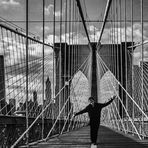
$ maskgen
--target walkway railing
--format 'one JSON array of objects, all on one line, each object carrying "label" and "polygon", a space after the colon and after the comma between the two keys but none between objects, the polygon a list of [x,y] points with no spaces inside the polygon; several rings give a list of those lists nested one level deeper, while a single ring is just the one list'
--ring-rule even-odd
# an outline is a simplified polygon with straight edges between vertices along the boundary
[{"label": "walkway railing", "polygon": [[[45,17],[46,6],[45,5],[45,0],[41,1],[41,12],[43,16],[40,22],[42,26],[42,35],[39,37],[29,32],[29,26],[31,22],[29,19],[29,1],[26,0],[26,20],[24,23],[25,29],[19,27],[13,23],[1,18],[0,19],[0,71],[1,71],[0,78],[0,115],[2,119],[0,131],[0,145],[7,146],[11,146],[27,144],[39,140],[44,140],[55,134],[61,134],[64,132],[83,126],[87,123],[86,116],[73,119],[73,111],[80,108],[74,106],[71,101],[78,98],[72,88],[74,76],[79,72],[78,77],[80,75],[84,77],[80,72],[80,67],[82,72],[85,71],[89,57],[81,66],[78,62],[78,53],[79,31],[85,32],[76,1],[60,0],[60,15],[58,21],[56,17],[56,9],[58,1],[54,0],[52,1],[53,5],[53,16],[51,21],[53,28],[53,34],[52,41],[49,42],[47,36],[45,36],[45,26],[48,21]],[[68,55],[68,59],[65,58],[63,62],[61,53],[64,49],[64,57]],[[70,45],[68,54],[66,48],[67,43]],[[56,42],[60,43],[60,47],[55,47]],[[57,31],[60,39],[56,40],[56,35]],[[59,30],[55,30],[58,24]],[[58,57],[55,53],[59,51]]]},{"label": "walkway railing", "polygon": [[[29,32],[29,21],[28,17],[29,13],[28,0],[26,0],[26,19],[25,23],[26,29],[23,29],[0,17],[0,108],[0,117],[2,118],[0,130],[0,144],[4,146],[10,146],[14,147],[39,141],[45,141],[54,135],[59,135],[83,126],[87,124],[87,116],[85,115],[74,118],[73,113],[81,109],[78,102],[84,98],[89,96],[89,86],[88,81],[83,74],[90,78],[89,72],[91,71],[90,63],[92,62],[91,55],[80,65],[78,57],[80,38],[83,38],[84,43],[88,42],[90,51],[92,49],[90,41],[92,37],[90,38],[87,23],[87,14],[83,15],[83,11],[86,7],[83,8],[79,0],[59,0],[61,1],[52,0],[52,20],[47,21],[45,17],[47,9],[45,5],[45,0],[42,1],[42,34],[40,38]],[[146,56],[148,39],[144,33],[147,29],[146,21],[143,14],[147,12],[143,5],[146,0],[140,0],[139,7],[140,19],[133,15],[136,7],[133,0],[108,0],[100,33],[97,44],[98,53],[97,54],[97,65],[100,70],[98,73],[98,78],[101,78],[100,83],[100,90],[101,98],[107,99],[114,95],[118,98],[106,109],[103,112],[102,124],[136,136],[140,139],[148,137],[148,101],[147,72],[148,64]],[[48,45],[48,38],[45,37],[45,23],[49,22],[53,29],[52,36],[52,41]],[[82,93],[79,88],[82,84],[86,89],[87,95]],[[106,53],[104,53],[101,44],[105,43],[107,48]],[[61,7],[57,18],[57,3]],[[55,42],[59,42],[60,47],[56,47]],[[94,41],[96,41],[95,34],[95,26],[94,29]],[[83,84],[82,79],[85,79],[85,87]],[[70,45],[67,50],[67,43]],[[86,104],[86,102],[81,104]]]},{"label": "walkway railing", "polygon": [[[107,112],[103,111],[105,112],[104,117],[103,124],[112,128],[122,131],[126,134],[131,134],[136,135],[140,138],[138,139],[147,138],[148,136],[147,130],[148,120],[148,116],[137,103],[124,88],[114,75],[109,69],[106,65],[102,60],[100,56],[98,54],[98,61],[100,65],[101,70],[105,73],[101,81],[101,87],[107,87],[106,90],[108,91],[102,90],[103,93],[110,93],[109,96],[116,95],[117,97],[117,99],[108,107]],[[123,98],[119,95],[121,90],[119,90],[119,87],[121,87],[122,91],[128,96],[128,100],[130,100],[130,109],[126,107],[125,103],[123,102]],[[143,115],[144,119],[142,121],[142,117]],[[144,123],[142,127],[142,125],[143,121]],[[132,108],[133,106],[134,104],[134,108]],[[134,115],[134,119],[133,117]]]},{"label": "walkway railing", "polygon": [[[103,48],[100,46],[98,46],[99,55],[98,56],[98,64],[101,70],[101,74],[103,75],[102,80],[103,85],[107,86],[110,93],[110,95],[116,95],[118,98],[108,109],[106,124],[107,125],[131,134],[136,135],[140,138],[147,138],[148,136],[147,128],[148,124],[148,113],[147,115],[148,106],[147,75],[147,64],[146,55],[147,37],[143,34],[147,30],[146,23],[146,19],[144,15],[147,11],[144,6],[147,2],[144,0],[140,0],[136,6],[135,1],[131,0],[130,1],[124,0],[108,0],[108,4],[106,7],[106,12],[104,16],[104,20],[101,32],[101,35],[98,42],[98,45],[105,43],[107,48],[106,52],[103,52]],[[138,12],[136,16],[135,10]],[[135,34],[138,30],[139,34]],[[136,9],[138,5],[138,10]]]}]

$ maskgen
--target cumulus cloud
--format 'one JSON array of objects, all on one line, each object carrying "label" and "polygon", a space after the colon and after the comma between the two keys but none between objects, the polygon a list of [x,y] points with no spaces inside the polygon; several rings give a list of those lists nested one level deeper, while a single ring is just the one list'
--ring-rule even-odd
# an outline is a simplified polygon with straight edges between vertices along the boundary
[{"label": "cumulus cloud", "polygon": [[[53,40],[54,36],[52,35],[48,35],[45,41],[46,43],[50,43],[53,44]],[[58,36],[55,36],[55,42],[59,42],[60,40]]]},{"label": "cumulus cloud", "polygon": [[[112,42],[114,43],[118,43],[125,42],[125,40],[126,38],[126,41],[131,42],[132,40],[132,28],[131,26],[127,26],[126,28],[126,32],[125,31],[125,27],[115,27],[113,31],[113,28],[108,28],[110,27],[105,28],[102,36],[101,42],[106,43],[108,42],[108,44],[110,40],[112,37]],[[141,41],[142,34],[141,29],[141,24],[139,23],[134,23],[133,28],[133,40],[135,43]],[[148,39],[148,31],[147,33],[148,27],[148,23],[145,23],[144,26],[144,30],[143,39],[146,40]],[[125,33],[126,33],[126,37],[125,38]]]},{"label": "cumulus cloud", "polygon": [[[90,39],[93,43],[95,39],[95,42],[97,42],[100,35],[100,32],[98,28],[93,25],[90,25],[87,27],[89,34]],[[95,32],[94,33],[94,31],[95,31]]]},{"label": "cumulus cloud", "polygon": [[89,31],[93,32],[98,30],[98,28],[93,25],[89,25],[88,27]]},{"label": "cumulus cloud", "polygon": [[[142,62],[142,51],[141,46],[139,46],[135,48],[133,56],[134,60],[133,58],[134,62],[135,65],[139,65],[140,63],[141,60]],[[143,57],[144,55],[143,59],[144,61],[148,61],[148,44],[144,44],[143,48],[144,46],[143,51]]]},{"label": "cumulus cloud", "polygon": [[55,12],[55,16],[58,17],[62,16],[61,15],[61,13],[62,12],[59,11]]},{"label": "cumulus cloud", "polygon": [[[44,28],[45,32],[50,31],[50,27],[46,26]],[[41,27],[40,30],[43,31],[43,27]],[[39,28],[38,26],[37,28]]]},{"label": "cumulus cloud", "polygon": [[[17,104],[17,106],[19,102],[24,102],[26,98],[26,70],[26,58],[25,41],[24,43],[20,42],[14,38],[4,36],[3,38],[4,39],[0,38],[0,54],[4,55],[6,73],[5,74],[5,85],[6,91],[5,89],[6,97],[6,101],[9,102],[9,99],[13,99],[12,98],[16,99]],[[29,100],[32,99],[32,92],[36,90],[38,94],[38,102],[41,103],[42,97],[42,69],[42,44],[37,43],[33,42],[29,42],[28,55],[29,62],[28,63],[29,70],[28,73],[29,80],[28,84],[29,92]],[[44,71],[45,77],[45,81],[48,76],[49,76],[52,84],[53,82],[52,78],[53,76],[53,52],[52,48],[45,46],[45,73]]]},{"label": "cumulus cloud", "polygon": [[[53,11],[54,7],[54,6],[55,5],[51,4],[46,7],[45,8],[45,14],[48,15],[53,15],[54,11],[53,13],[54,9]],[[64,15],[65,11],[65,3],[62,11],[62,13],[59,11],[55,11],[55,17],[61,17],[59,16]]]},{"label": "cumulus cloud", "polygon": [[[61,35],[61,41],[64,42],[65,42],[65,38],[66,38],[66,42],[69,44],[73,44],[71,43],[77,44],[75,43],[84,44],[88,44],[88,42],[87,37],[83,35],[80,33],[78,35],[74,32],[69,33],[71,34],[68,33],[64,34]],[[48,35],[45,41],[47,43],[53,44],[53,37],[54,37],[51,33],[50,35]],[[60,36],[56,35],[55,34],[55,42],[60,42]]]},{"label": "cumulus cloud", "polygon": [[0,0],[0,6],[2,6],[6,9],[10,6],[11,6],[15,7],[20,5],[20,3],[14,0]]},{"label": "cumulus cloud", "polygon": [[53,7],[55,7],[51,4],[46,7],[45,8],[45,15],[48,15],[53,14]]}]

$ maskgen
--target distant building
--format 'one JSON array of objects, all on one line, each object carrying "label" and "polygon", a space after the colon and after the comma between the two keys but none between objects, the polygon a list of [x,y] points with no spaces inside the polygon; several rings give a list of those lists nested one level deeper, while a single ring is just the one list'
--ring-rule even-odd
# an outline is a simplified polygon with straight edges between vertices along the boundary
[{"label": "distant building", "polygon": [[14,99],[9,99],[9,101],[11,116],[16,110],[16,100]]},{"label": "distant building", "polygon": [[33,102],[37,102],[37,92],[35,90],[33,93]]},{"label": "distant building", "polygon": [[49,79],[49,76],[46,81],[46,86],[45,90],[46,100],[49,100],[50,102],[51,98],[51,83]]},{"label": "distant building", "polygon": [[5,79],[4,64],[4,56],[2,55],[0,55],[0,110],[1,110],[0,114],[6,114],[7,112],[7,110],[5,106],[6,106],[5,90]]},{"label": "distant building", "polygon": [[37,115],[38,102],[37,101],[37,92],[35,90],[33,93],[33,100],[32,111],[31,115],[32,113],[32,116],[36,117]]},{"label": "distant building", "polygon": [[[45,96],[46,100],[45,99],[44,104],[45,106],[49,104],[51,100],[51,83],[49,77],[47,77],[46,84],[45,92]],[[50,118],[52,118],[52,105],[50,105],[45,112],[45,117]]]}]

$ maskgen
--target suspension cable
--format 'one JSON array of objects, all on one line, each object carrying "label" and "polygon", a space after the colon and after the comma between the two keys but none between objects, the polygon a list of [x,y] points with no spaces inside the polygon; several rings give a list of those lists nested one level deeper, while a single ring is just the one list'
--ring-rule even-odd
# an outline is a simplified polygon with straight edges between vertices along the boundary
[{"label": "suspension cable", "polygon": [[106,22],[109,11],[111,4],[112,0],[108,0],[107,2],[105,11],[103,21],[101,28],[99,39],[97,43],[97,47],[99,47],[99,46],[101,39],[104,29]]},{"label": "suspension cable", "polygon": [[88,41],[90,50],[91,52],[91,47],[92,49],[90,39],[88,33],[86,25],[84,18],[84,17],[81,5],[80,0],[76,0],[78,9],[79,9],[79,13],[81,17],[84,28]]},{"label": "suspension cable", "polygon": [[115,80],[122,88],[126,93],[128,96],[134,103],[142,113],[148,120],[148,117],[139,106],[136,102],[130,95],[126,90],[121,84],[115,77],[112,73],[107,66],[98,54],[97,53],[98,58],[102,61],[100,62],[103,62],[103,63],[108,70],[115,79]]}]

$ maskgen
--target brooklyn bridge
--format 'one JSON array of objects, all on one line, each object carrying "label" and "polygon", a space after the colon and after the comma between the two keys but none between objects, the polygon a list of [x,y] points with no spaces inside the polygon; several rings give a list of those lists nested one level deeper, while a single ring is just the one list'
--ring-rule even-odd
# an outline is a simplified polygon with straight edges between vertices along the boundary
[{"label": "brooklyn bridge", "polygon": [[0,0],[0,148],[30,147],[45,148],[49,147],[54,148],[87,148],[91,146],[90,133],[89,118],[87,113],[75,117],[74,114],[87,106],[89,96],[94,97],[95,102],[102,103],[108,102],[114,95],[117,98],[109,105],[102,110],[101,123],[98,133],[97,148],[144,148],[148,147],[148,14],[148,0],[46,0]]}]

